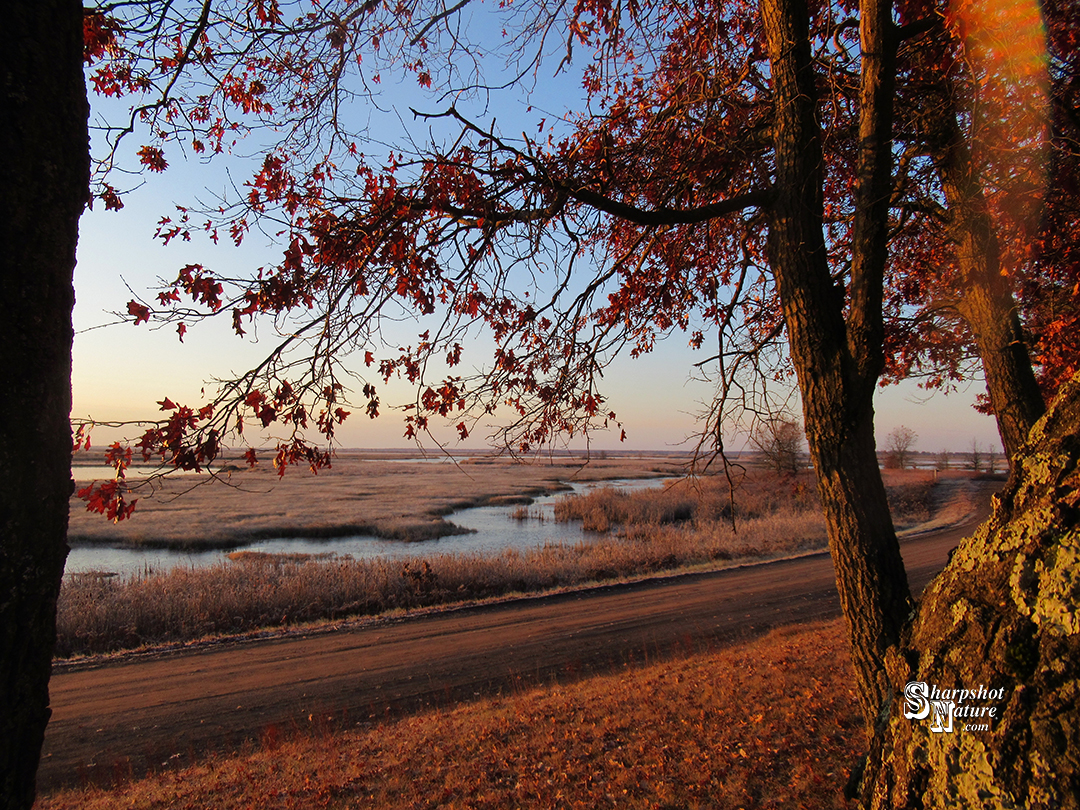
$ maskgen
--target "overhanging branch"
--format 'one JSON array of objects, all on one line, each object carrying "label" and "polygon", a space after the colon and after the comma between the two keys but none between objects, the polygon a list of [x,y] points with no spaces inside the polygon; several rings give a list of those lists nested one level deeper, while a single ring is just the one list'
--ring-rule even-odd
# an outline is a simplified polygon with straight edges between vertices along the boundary
[{"label": "overhanging branch", "polygon": [[565,187],[560,188],[573,199],[612,215],[645,226],[686,225],[704,222],[754,207],[764,207],[769,205],[773,196],[771,190],[756,190],[724,200],[689,209],[675,209],[662,207],[650,210],[641,208],[609,198],[588,189]]}]

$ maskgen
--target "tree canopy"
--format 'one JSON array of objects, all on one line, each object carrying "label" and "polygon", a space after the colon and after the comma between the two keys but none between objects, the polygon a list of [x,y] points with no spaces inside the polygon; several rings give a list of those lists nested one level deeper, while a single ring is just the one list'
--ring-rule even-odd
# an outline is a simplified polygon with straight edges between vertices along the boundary
[{"label": "tree canopy", "polygon": [[[127,100],[133,112],[104,126],[95,192],[106,208],[124,204],[110,169],[133,151],[143,171],[166,171],[173,155],[258,154],[251,177],[212,210],[186,206],[161,217],[161,240],[205,235],[241,243],[255,227],[277,233],[284,247],[279,263],[243,277],[224,277],[202,264],[183,267],[156,295],[127,305],[135,323],[162,318],[182,333],[207,314],[228,317],[240,335],[259,317],[274,320],[283,336],[263,365],[224,386],[209,406],[169,408],[168,420],[144,435],[136,449],[187,467],[211,460],[225,435],[245,424],[313,427],[329,438],[351,409],[380,413],[380,384],[399,375],[418,385],[405,435],[424,431],[433,417],[453,417],[463,438],[493,409],[512,414],[499,441],[518,453],[613,420],[598,379],[614,352],[648,352],[659,335],[682,329],[691,345],[712,348],[701,365],[717,384],[718,397],[700,432],[709,450],[729,405],[758,405],[762,387],[777,374],[790,374],[778,293],[767,255],[765,212],[775,192],[774,93],[761,18],[754,6],[728,2],[605,4],[360,3],[341,0],[320,5],[238,2],[104,4],[86,13],[88,76],[97,94]],[[971,375],[979,330],[961,315],[969,271],[958,267],[957,214],[968,202],[950,195],[941,171],[948,127],[968,127],[970,196],[984,199],[1006,274],[1013,279],[1046,388],[1069,376],[1076,263],[1048,258],[1071,254],[1070,229],[1047,227],[1069,207],[1075,103],[1068,98],[1070,20],[1055,27],[1052,108],[1038,52],[1012,61],[989,45],[997,21],[974,18],[974,11],[907,3],[896,6],[898,47],[887,88],[897,97],[887,219],[889,266],[880,296],[885,381],[918,374],[934,387]],[[860,59],[858,7],[844,3],[814,9],[809,29],[826,166],[823,203],[830,272],[839,286],[859,294],[856,239]],[[580,107],[527,114],[529,130],[520,134],[491,114],[502,95],[538,87],[559,71],[581,77]],[[416,82],[413,138],[386,145],[378,142],[363,109],[391,105],[399,82]],[[384,347],[379,322],[400,309],[438,318],[412,345]],[[318,467],[327,457],[297,436],[277,451],[281,464],[301,459]],[[478,323],[488,327],[497,347],[488,361],[469,357],[466,333]],[[1043,207],[1047,122],[1054,123],[1050,203]],[[998,309],[1015,310],[1008,288]]]}]

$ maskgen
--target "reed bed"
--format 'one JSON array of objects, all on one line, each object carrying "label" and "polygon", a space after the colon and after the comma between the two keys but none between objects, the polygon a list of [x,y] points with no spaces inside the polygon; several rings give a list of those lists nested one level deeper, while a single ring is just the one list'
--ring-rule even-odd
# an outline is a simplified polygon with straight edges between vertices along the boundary
[{"label": "reed bed", "polygon": [[815,510],[820,508],[815,486],[810,475],[784,476],[758,471],[753,477],[741,475],[733,482],[722,476],[680,479],[666,483],[663,487],[628,492],[610,487],[598,488],[589,493],[561,498],[555,505],[555,519],[564,522],[579,520],[586,531],[606,532],[615,527],[652,527],[680,523],[708,525],[717,521],[738,522],[758,519],[782,512]]},{"label": "reed bed", "polygon": [[597,581],[614,580],[688,566],[779,555],[824,544],[824,528],[818,514],[784,508],[771,515],[744,522],[735,534],[728,523],[714,521],[692,526],[639,526],[589,542],[567,545],[549,545],[522,552],[509,550],[497,555],[441,554],[418,560],[305,559],[302,555],[237,555],[235,560],[200,569],[177,568],[165,573],[148,572],[127,578],[85,574],[66,578],[58,604],[58,657],[70,657],[294,624],[496,597],[518,592],[538,592]]}]

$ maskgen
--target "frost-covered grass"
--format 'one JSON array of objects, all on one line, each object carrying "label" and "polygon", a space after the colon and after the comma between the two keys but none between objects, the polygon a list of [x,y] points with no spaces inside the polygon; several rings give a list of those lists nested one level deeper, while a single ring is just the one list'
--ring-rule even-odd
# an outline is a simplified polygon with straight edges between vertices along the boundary
[{"label": "frost-covered grass", "polygon": [[[319,621],[552,590],[692,568],[720,567],[738,562],[771,558],[825,547],[825,530],[810,475],[788,478],[760,472],[741,481],[733,502],[726,477],[674,482],[662,489],[626,494],[610,489],[562,499],[556,509],[558,520],[578,520],[597,535],[592,541],[497,554],[437,554],[411,561],[330,559],[300,555],[236,554],[237,559],[205,568],[145,573],[127,578],[85,574],[66,578],[58,604],[58,657],[85,655]],[[905,501],[920,502],[906,490]]]}]

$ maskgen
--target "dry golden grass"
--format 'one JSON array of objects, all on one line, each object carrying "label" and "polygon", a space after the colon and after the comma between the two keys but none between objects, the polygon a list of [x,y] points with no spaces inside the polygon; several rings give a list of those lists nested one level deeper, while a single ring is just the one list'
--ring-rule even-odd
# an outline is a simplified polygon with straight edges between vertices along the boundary
[{"label": "dry golden grass", "polygon": [[[86,511],[84,502],[73,497],[69,539],[77,543],[137,544],[167,547],[236,547],[260,538],[290,536],[326,537],[366,534],[395,539],[420,540],[452,534],[458,529],[441,518],[457,509],[490,504],[522,502],[533,496],[566,488],[565,481],[588,481],[676,474],[681,467],[678,458],[623,457],[583,461],[562,457],[526,464],[483,456],[459,464],[392,461],[379,454],[344,452],[334,460],[333,467],[314,476],[304,470],[291,470],[280,479],[269,464],[219,475],[219,480],[192,487],[207,476],[181,476],[143,486],[133,518],[116,525]],[[73,469],[76,480],[85,480],[78,464]]]},{"label": "dry golden grass", "polygon": [[587,494],[560,499],[555,506],[555,518],[562,521],[580,520],[586,530],[604,532],[619,526],[638,529],[673,524],[689,524],[698,528],[718,523],[730,523],[734,517],[736,528],[739,523],[785,512],[796,513],[818,511],[820,507],[812,474],[778,475],[761,469],[742,474],[731,482],[724,476],[685,478],[669,482],[662,488],[628,492],[609,487],[599,488]]},{"label": "dry golden grass", "polygon": [[213,756],[184,769],[168,771],[109,790],[92,786],[41,797],[38,810],[126,808],[493,808],[799,808],[843,808],[842,791],[848,771],[865,746],[841,621],[822,624],[784,629],[740,646],[615,674],[416,716],[369,730],[266,729],[261,744],[234,756]]}]

